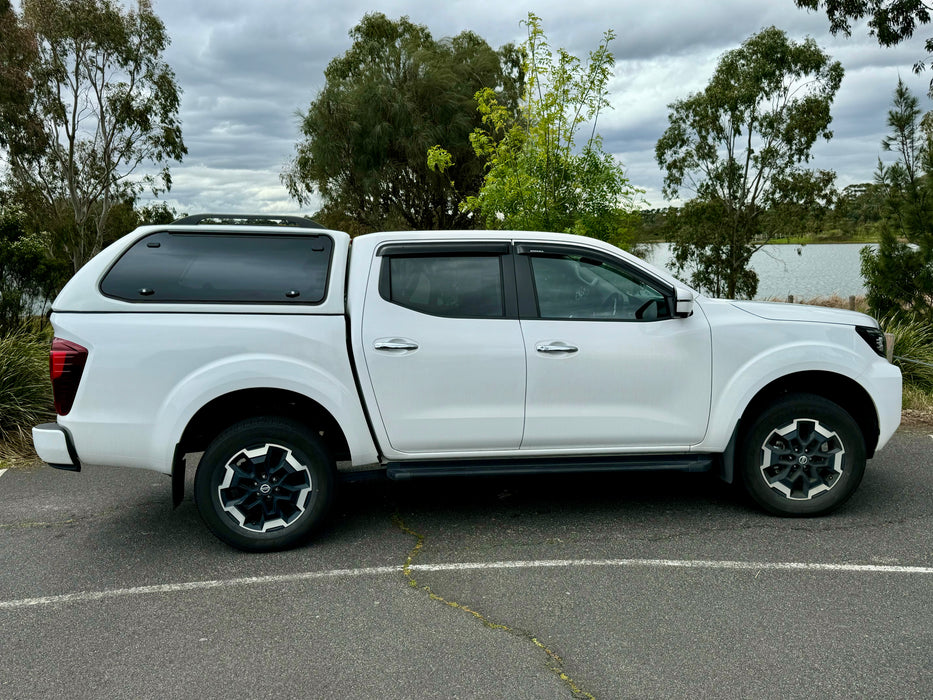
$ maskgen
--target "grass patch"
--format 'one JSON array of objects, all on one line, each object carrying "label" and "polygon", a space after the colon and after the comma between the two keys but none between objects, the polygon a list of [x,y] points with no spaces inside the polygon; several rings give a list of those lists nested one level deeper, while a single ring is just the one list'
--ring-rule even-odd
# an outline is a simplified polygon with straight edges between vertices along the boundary
[{"label": "grass patch", "polygon": [[926,414],[933,418],[933,392],[926,391],[910,385],[905,385],[903,392],[903,406],[904,410]]},{"label": "grass patch", "polygon": [[894,361],[901,369],[905,385],[926,393],[933,393],[933,327],[921,321],[901,321],[883,321],[882,325],[885,331],[894,335]]},{"label": "grass patch", "polygon": [[903,320],[883,320],[882,326],[886,332],[894,335],[894,362],[901,370],[904,382],[903,391],[903,420],[904,424],[933,425],[933,327],[924,322]]},{"label": "grass patch", "polygon": [[38,332],[29,328],[22,328],[0,338],[0,460],[9,461],[17,457],[32,454],[31,429],[34,425],[54,419],[54,414],[48,365],[49,349],[49,339],[46,332]]}]

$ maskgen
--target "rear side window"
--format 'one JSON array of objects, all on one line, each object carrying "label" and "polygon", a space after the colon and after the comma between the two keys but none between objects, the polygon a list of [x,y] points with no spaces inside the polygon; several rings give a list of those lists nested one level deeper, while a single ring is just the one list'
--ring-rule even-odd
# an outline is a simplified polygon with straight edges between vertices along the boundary
[{"label": "rear side window", "polygon": [[318,304],[324,300],[334,242],[328,236],[310,236],[180,233],[160,232],[141,239],[118,260],[104,278],[100,289],[105,295],[123,300],[145,302],[221,302]]},{"label": "rear side window", "polygon": [[382,293],[387,300],[415,311],[444,317],[500,318],[504,316],[503,276],[500,257],[496,255],[389,256],[383,269]]}]

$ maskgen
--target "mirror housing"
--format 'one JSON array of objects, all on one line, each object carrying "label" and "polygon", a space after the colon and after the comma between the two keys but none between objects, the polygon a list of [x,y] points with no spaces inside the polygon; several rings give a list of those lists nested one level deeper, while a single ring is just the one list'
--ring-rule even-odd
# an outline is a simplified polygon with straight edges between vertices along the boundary
[{"label": "mirror housing", "polygon": [[682,287],[675,287],[674,304],[675,304],[674,317],[686,318],[692,315],[694,311],[694,303],[695,297],[693,291]]}]

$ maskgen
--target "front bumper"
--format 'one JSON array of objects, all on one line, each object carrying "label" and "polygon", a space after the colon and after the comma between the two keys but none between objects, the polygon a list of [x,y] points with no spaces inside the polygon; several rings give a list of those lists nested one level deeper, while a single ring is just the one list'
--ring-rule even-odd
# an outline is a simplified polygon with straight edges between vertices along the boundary
[{"label": "front bumper", "polygon": [[899,368],[892,364],[884,361],[874,363],[871,369],[859,379],[866,388],[874,401],[878,417],[879,435],[876,450],[882,449],[893,435],[899,426],[901,420],[902,400],[902,376]]},{"label": "front bumper", "polygon": [[52,467],[69,471],[80,471],[81,467],[71,436],[67,429],[57,423],[46,423],[33,427],[32,432],[34,447],[40,459],[47,463]]}]

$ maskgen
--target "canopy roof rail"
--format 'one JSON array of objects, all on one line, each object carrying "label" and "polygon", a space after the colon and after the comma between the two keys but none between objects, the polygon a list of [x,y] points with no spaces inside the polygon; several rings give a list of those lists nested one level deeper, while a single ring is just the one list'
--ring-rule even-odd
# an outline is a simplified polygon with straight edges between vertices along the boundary
[{"label": "canopy roof rail", "polygon": [[279,226],[324,229],[325,227],[308,217],[268,214],[211,214],[207,213],[188,216],[173,221],[172,225],[256,225]]}]

